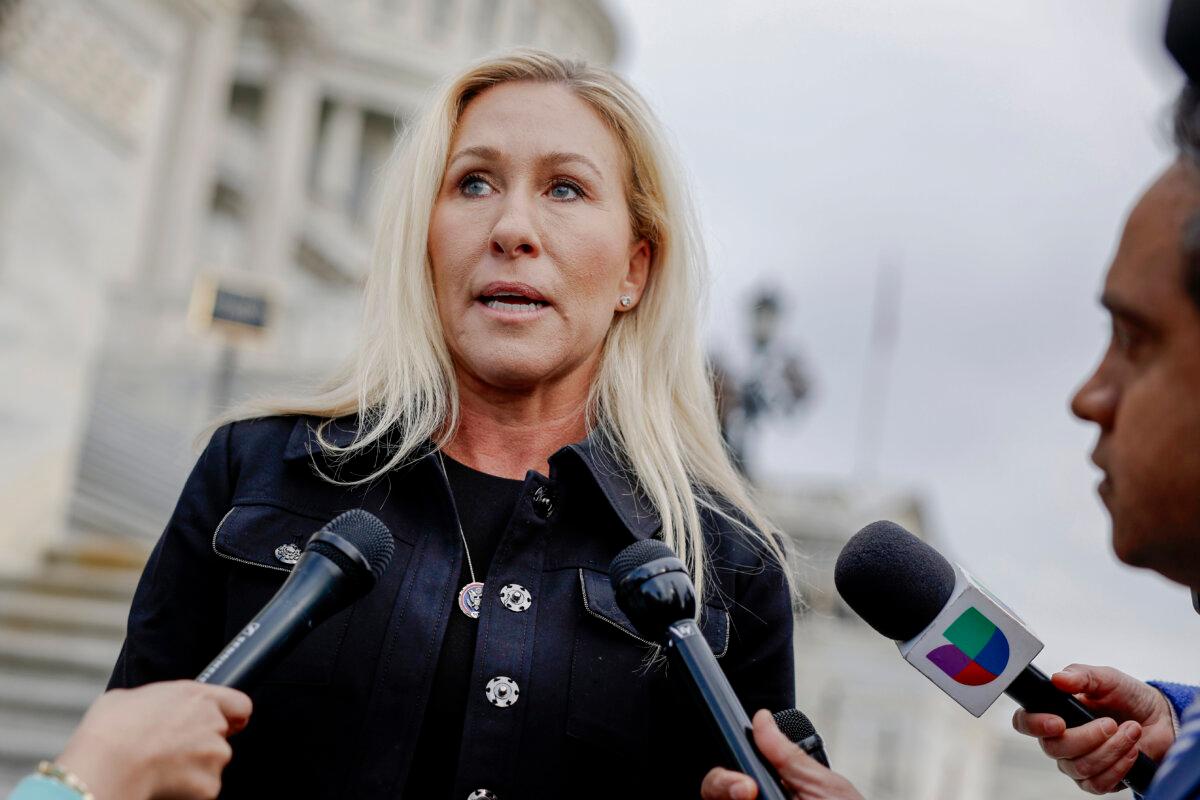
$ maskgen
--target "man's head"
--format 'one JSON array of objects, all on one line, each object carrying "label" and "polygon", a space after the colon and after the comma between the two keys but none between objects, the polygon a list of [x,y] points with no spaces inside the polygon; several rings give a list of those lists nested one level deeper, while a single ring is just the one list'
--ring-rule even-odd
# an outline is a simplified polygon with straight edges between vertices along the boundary
[{"label": "man's head", "polygon": [[1194,588],[1200,588],[1200,92],[1190,86],[1181,96],[1176,116],[1177,159],[1152,184],[1132,210],[1103,288],[1102,302],[1112,317],[1112,338],[1101,362],[1072,400],[1073,413],[1098,425],[1101,432],[1092,458],[1105,473],[1099,492],[1112,517],[1114,551],[1126,563],[1150,568]]}]

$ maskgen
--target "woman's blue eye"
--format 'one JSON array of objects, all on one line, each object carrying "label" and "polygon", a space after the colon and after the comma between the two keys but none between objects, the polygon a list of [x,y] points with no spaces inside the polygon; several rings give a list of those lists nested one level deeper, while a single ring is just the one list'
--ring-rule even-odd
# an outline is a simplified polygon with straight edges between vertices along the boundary
[{"label": "woman's blue eye", "polygon": [[580,189],[572,184],[565,182],[558,182],[550,189],[550,195],[553,199],[560,200],[577,200],[581,195]]},{"label": "woman's blue eye", "polygon": [[479,197],[490,195],[492,191],[492,187],[484,180],[478,176],[469,176],[460,182],[460,189],[463,194],[468,196]]}]

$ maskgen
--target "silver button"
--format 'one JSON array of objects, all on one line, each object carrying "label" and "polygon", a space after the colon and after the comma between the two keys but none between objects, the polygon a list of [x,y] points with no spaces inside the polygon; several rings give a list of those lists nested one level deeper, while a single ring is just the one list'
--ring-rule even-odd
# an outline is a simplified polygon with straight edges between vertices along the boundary
[{"label": "silver button", "polygon": [[485,687],[485,693],[489,702],[498,707],[503,708],[516,704],[519,694],[519,688],[516,682],[505,676],[498,676],[491,679]]},{"label": "silver button", "polygon": [[486,789],[476,789],[469,794],[467,800],[499,800],[498,795]]},{"label": "silver button", "polygon": [[535,489],[533,495],[533,506],[536,513],[543,519],[547,519],[554,511],[554,504],[549,491],[543,486],[538,485]]},{"label": "silver button", "polygon": [[274,551],[274,555],[280,562],[290,565],[296,565],[302,554],[302,550],[294,544],[288,543],[277,547]]},{"label": "silver button", "polygon": [[522,612],[527,610],[531,607],[532,601],[532,597],[529,591],[524,587],[519,584],[512,583],[504,586],[500,591],[500,598],[505,607],[514,612]]}]

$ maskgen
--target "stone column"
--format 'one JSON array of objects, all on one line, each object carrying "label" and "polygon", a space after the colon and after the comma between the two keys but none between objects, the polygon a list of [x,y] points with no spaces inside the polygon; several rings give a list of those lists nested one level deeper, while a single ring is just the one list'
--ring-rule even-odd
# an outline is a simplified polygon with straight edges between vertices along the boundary
[{"label": "stone column", "polygon": [[238,5],[215,3],[210,8],[210,17],[198,21],[189,38],[188,48],[177,77],[176,109],[167,115],[168,124],[154,194],[157,200],[147,220],[147,238],[140,264],[140,272],[150,283],[168,290],[186,290],[194,275],[203,227],[208,217],[214,184],[217,150],[227,111],[229,93],[234,73],[242,16]]},{"label": "stone column", "polygon": [[299,224],[307,203],[307,175],[319,117],[319,90],[309,64],[299,47],[285,41],[280,43],[275,69],[265,88],[265,111],[260,148],[262,163],[252,195],[249,216],[247,269],[263,275],[281,275],[290,263]]},{"label": "stone column", "polygon": [[364,115],[361,108],[341,99],[334,103],[321,143],[318,157],[316,181],[318,196],[325,206],[345,215],[349,214],[353,191],[356,183],[362,143]]}]

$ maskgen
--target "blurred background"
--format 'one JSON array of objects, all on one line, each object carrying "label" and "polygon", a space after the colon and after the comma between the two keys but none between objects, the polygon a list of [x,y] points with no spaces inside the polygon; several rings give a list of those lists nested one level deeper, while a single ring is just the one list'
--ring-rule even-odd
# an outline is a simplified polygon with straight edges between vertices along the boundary
[{"label": "blurred background", "polygon": [[857,621],[833,595],[831,565],[844,540],[867,521],[888,516],[919,532],[973,571],[1020,613],[1048,645],[1037,662],[1049,671],[1074,661],[1112,664],[1143,678],[1196,679],[1200,624],[1183,589],[1116,563],[1087,457],[1094,434],[1068,415],[1067,398],[1102,352],[1108,331],[1095,299],[1125,213],[1170,155],[1166,111],[1181,83],[1161,49],[1162,0],[987,0],[727,2],[604,0],[0,0],[0,553],[0,792],[41,758],[53,755],[109,674],[138,572],[195,458],[194,439],[213,415],[246,395],[322,378],[350,349],[371,236],[374,179],[396,136],[434,81],[472,59],[507,46],[531,44],[615,67],[647,95],[674,136],[701,208],[713,269],[707,325],[729,439],[774,517],[801,550],[808,608],[796,623],[798,701],[823,735],[835,766],[873,800],[1073,798],[1079,795],[1032,743],[1011,732],[1006,697],[977,722],[900,661],[894,646]]}]

